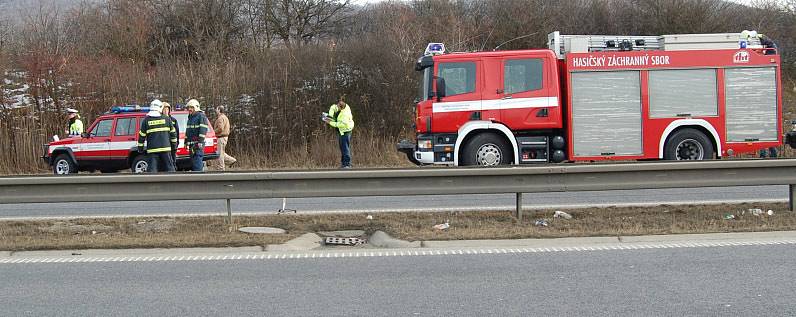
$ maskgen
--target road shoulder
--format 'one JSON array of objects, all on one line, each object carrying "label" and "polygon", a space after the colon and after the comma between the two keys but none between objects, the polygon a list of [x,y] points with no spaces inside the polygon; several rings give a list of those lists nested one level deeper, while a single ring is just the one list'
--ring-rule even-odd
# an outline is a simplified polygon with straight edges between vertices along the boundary
[{"label": "road shoulder", "polygon": [[421,250],[449,250],[534,248],[560,250],[570,248],[591,250],[622,249],[635,246],[642,248],[659,245],[666,247],[680,246],[685,247],[722,245],[720,246],[740,245],[796,243],[796,231],[777,231],[769,232],[694,234],[605,237],[499,240],[465,240],[443,241],[422,241],[421,248],[390,249],[376,248],[316,248],[301,250],[294,248],[278,248],[271,250],[258,247],[216,248],[135,249],[112,249],[39,251],[0,252],[0,260],[22,258],[73,258],[90,257],[95,258],[122,257],[167,258],[182,257],[209,257],[213,259],[236,256],[240,258],[256,255],[269,254],[285,255],[293,253],[310,254],[314,252],[332,254],[357,252],[372,253],[395,252],[399,250],[418,252],[426,252]]}]

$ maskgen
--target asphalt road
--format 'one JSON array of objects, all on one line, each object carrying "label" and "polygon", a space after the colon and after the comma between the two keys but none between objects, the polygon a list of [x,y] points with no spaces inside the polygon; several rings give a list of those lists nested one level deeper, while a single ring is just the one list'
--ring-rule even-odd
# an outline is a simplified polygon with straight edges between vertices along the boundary
[{"label": "asphalt road", "polygon": [[[763,202],[777,200],[788,200],[788,186],[749,186],[743,187],[696,188],[577,192],[555,193],[532,193],[524,194],[523,200],[525,208],[562,207],[580,207],[614,205],[675,204],[731,202]],[[410,210],[425,211],[456,210],[514,209],[515,194],[485,195],[402,196],[386,197],[345,197],[288,199],[286,207],[302,213],[365,211],[406,211]],[[175,214],[215,214],[225,212],[225,202],[221,200],[209,201],[125,202],[101,203],[70,203],[16,204],[0,205],[0,218],[84,216],[152,215]],[[274,213],[282,207],[282,199],[244,199],[232,201],[232,208],[234,213]]]},{"label": "asphalt road", "polygon": [[0,316],[192,316],[196,315],[255,316],[698,316],[794,316],[796,311],[793,283],[796,278],[796,245],[773,245],[531,253],[386,257],[319,258],[257,260],[0,264]]}]

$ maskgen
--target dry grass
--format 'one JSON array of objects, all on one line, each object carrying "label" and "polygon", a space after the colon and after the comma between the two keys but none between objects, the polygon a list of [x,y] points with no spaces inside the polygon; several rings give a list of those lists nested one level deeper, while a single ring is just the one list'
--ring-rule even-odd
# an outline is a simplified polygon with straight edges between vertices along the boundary
[{"label": "dry grass", "polygon": [[[796,213],[785,211],[785,204],[740,204],[735,205],[681,206],[666,206],[643,208],[616,208],[571,210],[572,220],[554,219],[551,210],[526,212],[523,222],[516,222],[509,212],[398,213],[375,214],[373,220],[367,220],[364,214],[294,215],[273,215],[246,217],[236,217],[234,226],[226,225],[221,217],[91,219],[61,221],[0,221],[0,250],[18,251],[23,250],[107,248],[153,248],[257,246],[281,243],[306,232],[359,229],[371,232],[382,230],[405,240],[507,239],[528,238],[541,238],[699,233],[796,230]],[[232,229],[244,226],[271,226],[286,229],[289,233],[278,235],[257,235],[241,233]],[[750,208],[772,209],[776,213],[772,216],[756,216],[739,213]],[[450,220],[451,229],[445,231],[434,230],[432,225]],[[535,226],[534,221],[541,218],[547,219],[550,225],[546,227]],[[724,213],[734,213],[738,219],[723,220]]]},{"label": "dry grass", "polygon": [[[272,152],[268,155],[247,151],[241,154],[231,153],[240,162],[233,168],[239,170],[303,169],[315,169],[336,168],[340,167],[340,152],[337,138],[334,132],[330,129],[328,133],[311,138],[306,145]],[[359,129],[353,134],[351,148],[353,165],[358,168],[399,167],[409,167],[414,166],[404,155],[396,150],[397,141],[387,137],[379,136],[372,132],[364,129]]]}]

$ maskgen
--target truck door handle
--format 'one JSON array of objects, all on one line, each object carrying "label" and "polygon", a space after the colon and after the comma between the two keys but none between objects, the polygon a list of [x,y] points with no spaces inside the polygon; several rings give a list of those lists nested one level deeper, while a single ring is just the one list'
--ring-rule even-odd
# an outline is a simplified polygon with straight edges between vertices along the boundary
[{"label": "truck door handle", "polygon": [[504,100],[511,99],[512,99],[512,96],[504,96],[502,99]]},{"label": "truck door handle", "polygon": [[536,117],[548,117],[549,115],[548,109],[547,108],[543,108],[538,111]]}]

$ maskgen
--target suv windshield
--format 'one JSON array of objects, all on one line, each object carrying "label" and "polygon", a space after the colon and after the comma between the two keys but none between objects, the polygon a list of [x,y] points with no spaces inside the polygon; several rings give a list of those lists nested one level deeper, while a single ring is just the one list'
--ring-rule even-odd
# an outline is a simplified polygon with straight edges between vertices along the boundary
[{"label": "suv windshield", "polygon": [[188,114],[174,114],[173,116],[177,121],[178,126],[180,131],[179,132],[179,133],[183,133],[185,132],[188,118]]},{"label": "suv windshield", "polygon": [[92,136],[99,137],[106,137],[110,136],[113,122],[113,119],[105,119],[96,124],[96,125],[91,133]]}]

